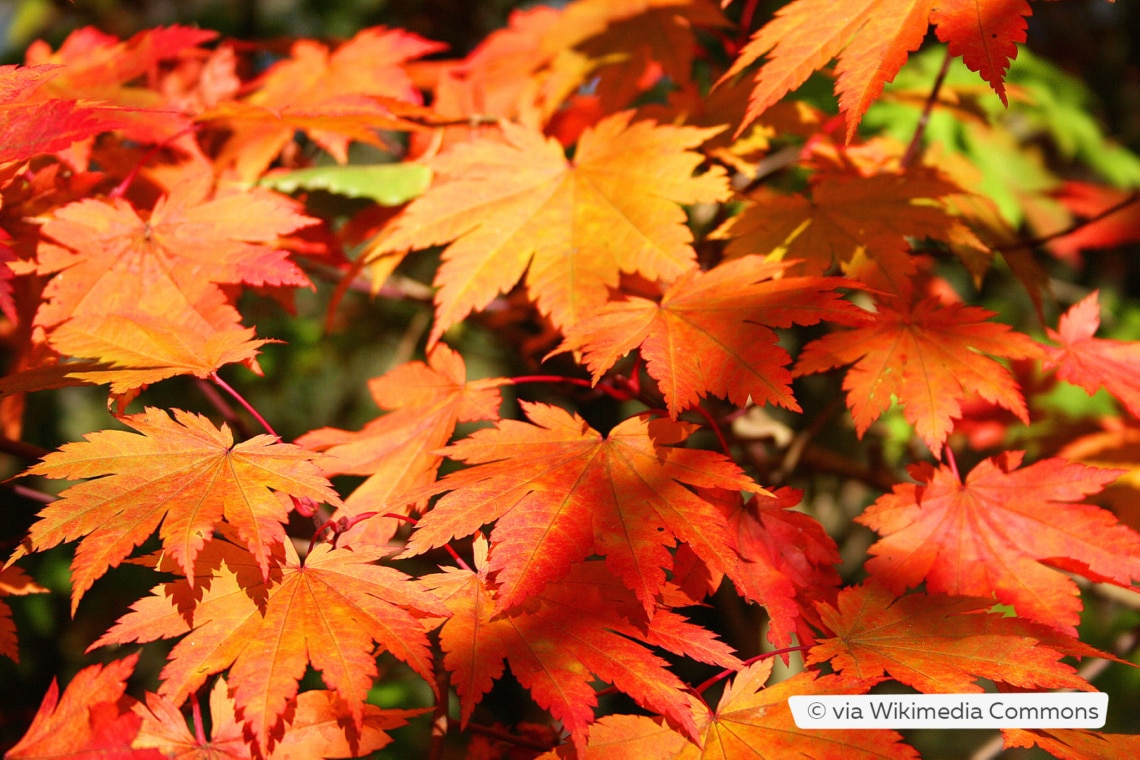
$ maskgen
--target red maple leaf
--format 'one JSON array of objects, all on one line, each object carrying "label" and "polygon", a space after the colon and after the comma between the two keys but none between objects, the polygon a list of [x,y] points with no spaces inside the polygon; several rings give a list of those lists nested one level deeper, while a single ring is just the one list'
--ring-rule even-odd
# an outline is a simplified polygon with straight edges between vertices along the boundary
[{"label": "red maple leaf", "polygon": [[523,403],[531,423],[503,419],[494,429],[481,430],[443,450],[447,456],[475,465],[442,478],[429,492],[450,491],[419,521],[403,556],[415,555],[476,531],[483,525],[494,522],[489,570],[496,574],[499,587],[494,610],[499,613],[520,604],[569,571],[570,566],[592,554],[605,555],[607,567],[635,592],[651,618],[674,558],[668,550],[679,540],[685,542],[715,572],[733,574],[738,559],[724,517],[714,504],[689,490],[690,486],[764,492],[731,461],[718,453],[677,447],[691,432],[692,426],[640,416],[624,421],[603,437],[577,416],[550,405]]},{"label": "red maple leaf", "polygon": [[5,757],[13,760],[86,757],[113,758],[134,758],[138,760],[162,760],[166,756],[156,750],[133,750],[132,745],[142,721],[132,710],[135,700],[125,694],[127,680],[132,674],[138,658],[136,654],[104,665],[93,665],[80,670],[70,682],[61,697],[57,680],[53,681],[31,725],[19,742],[6,753]]},{"label": "red maple leaf", "polygon": [[1072,306],[1060,319],[1057,330],[1045,329],[1048,337],[1061,345],[1056,348],[1046,346],[1045,369],[1055,368],[1057,377],[1081,387],[1091,395],[1103,387],[1124,404],[1134,417],[1140,417],[1140,343],[1094,338],[1100,323],[1100,309],[1097,291]]},{"label": "red maple leaf", "polygon": [[612,577],[601,561],[576,564],[566,577],[547,585],[522,608],[496,616],[493,589],[480,562],[479,573],[454,568],[422,579],[453,613],[440,632],[446,663],[461,700],[461,721],[465,726],[477,702],[503,672],[504,659],[510,665],[512,674],[530,691],[537,703],[562,722],[581,751],[597,702],[597,693],[591,684],[592,676],[613,684],[644,707],[661,714],[691,738],[697,732],[691,713],[691,698],[680,681],[665,668],[666,663],[642,645],[656,646],[722,667],[737,668],[740,664],[723,643],[671,610],[661,609],[647,625],[633,625],[625,615],[637,612],[639,604],[632,594]]},{"label": "red maple leaf", "polygon": [[1085,496],[1096,493],[1122,473],[1118,470],[1099,469],[1052,458],[1021,468],[1023,452],[1007,452],[982,462],[962,482],[950,467],[915,466],[910,473],[919,484],[900,484],[873,504],[856,520],[881,534],[882,538],[868,549],[873,556],[866,564],[867,572],[897,593],[925,581],[927,591],[972,596],[994,596],[1024,617],[1075,635],[1081,604],[1077,587],[1061,570],[1128,587],[1140,574],[1140,535],[1122,525],[1105,509],[1077,502]]}]

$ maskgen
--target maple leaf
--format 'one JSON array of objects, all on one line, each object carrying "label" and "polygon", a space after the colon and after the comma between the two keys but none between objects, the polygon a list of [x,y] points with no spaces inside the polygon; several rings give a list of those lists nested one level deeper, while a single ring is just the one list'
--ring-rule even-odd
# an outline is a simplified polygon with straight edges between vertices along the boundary
[{"label": "maple leaf", "polygon": [[813,671],[804,671],[780,683],[763,688],[772,671],[773,660],[769,658],[752,664],[738,673],[723,693],[716,712],[703,711],[697,718],[701,731],[701,746],[689,744],[676,756],[677,760],[759,757],[803,756],[821,760],[846,760],[850,758],[918,758],[917,754],[895,731],[848,729],[821,731],[796,727],[788,703],[788,696],[816,694],[864,694],[877,682],[829,675],[820,677]]},{"label": "maple leaf", "polygon": [[11,613],[11,609],[2,597],[9,596],[19,596],[37,593],[45,593],[49,590],[36,583],[22,570],[15,566],[7,566],[0,569],[0,656],[5,656],[17,663],[19,653],[16,628]]},{"label": "maple leaf", "polygon": [[853,363],[843,382],[859,436],[892,404],[892,396],[905,406],[905,418],[916,428],[916,432],[937,458],[953,427],[953,420],[961,416],[961,403],[966,394],[971,392],[1013,413],[1028,424],[1028,414],[1023,397],[1008,370],[985,354],[1011,358],[1036,358],[1041,352],[1039,345],[1026,336],[1010,329],[1007,325],[988,321],[995,314],[984,309],[929,298],[915,301],[911,307],[894,300],[883,301],[871,325],[833,333],[805,346],[792,373],[798,376]]},{"label": "maple leaf", "polygon": [[686,543],[712,570],[732,574],[737,560],[724,517],[713,504],[689,490],[687,486],[731,488],[765,494],[728,458],[714,452],[675,447],[693,430],[689,425],[639,416],[624,421],[603,438],[579,417],[549,405],[521,402],[530,423],[503,419],[495,428],[481,430],[442,451],[448,456],[476,466],[445,476],[429,492],[450,491],[419,521],[403,556],[412,556],[471,533],[494,520],[490,566],[500,586],[495,605],[496,613],[511,609],[569,571],[571,564],[594,554],[606,556],[606,566],[636,593],[650,618],[674,560],[668,550],[679,540]]},{"label": "maple leaf", "polygon": [[[283,740],[286,711],[297,695],[298,683],[309,664],[321,672],[324,681],[346,705],[353,726],[359,733],[364,723],[364,700],[377,673],[373,641],[408,665],[434,686],[430,650],[421,617],[447,617],[449,611],[427,592],[413,585],[405,574],[372,563],[386,552],[382,548],[353,550],[317,545],[302,564],[291,542],[285,542],[280,563],[273,566],[268,581],[260,580],[261,569],[253,556],[228,541],[213,540],[199,553],[194,587],[187,578],[161,585],[135,604],[92,648],[114,643],[143,642],[186,635],[171,652],[158,693],[179,705],[211,675],[228,668],[231,692],[247,729],[264,753]],[[170,569],[164,560],[158,569]]]},{"label": "maple leaf", "polygon": [[1076,502],[1114,480],[1122,471],[1093,468],[1052,457],[1022,468],[1023,452],[1008,452],[981,462],[962,483],[950,467],[912,467],[911,475],[919,484],[901,484],[877,500],[856,520],[881,534],[882,538],[868,549],[873,556],[866,564],[867,572],[896,592],[924,581],[929,592],[995,597],[1014,607],[1021,616],[1074,635],[1081,605],[1077,587],[1061,570],[1128,587],[1140,574],[1140,536],[1099,507]]},{"label": "maple leaf", "polygon": [[1029,748],[1037,746],[1054,756],[1063,760],[1096,760],[1100,758],[1132,756],[1140,752],[1140,735],[1130,734],[1111,734],[1100,731],[1073,729],[1038,729],[1034,730],[1016,729],[1002,729],[1005,748]]},{"label": "maple leaf", "polygon": [[75,757],[80,756],[103,757],[131,757],[140,760],[162,760],[165,756],[156,750],[140,750],[132,753],[131,744],[138,732],[141,721],[132,711],[133,699],[125,695],[126,681],[132,674],[138,658],[137,654],[103,665],[93,665],[79,670],[60,697],[57,680],[53,680],[28,730],[17,744],[4,755],[12,760]]},{"label": "maple leaf", "polygon": [[[507,380],[498,378],[467,382],[465,363],[460,355],[440,342],[428,353],[428,363],[408,362],[369,382],[369,388],[378,406],[391,412],[372,421],[357,433],[331,428],[310,431],[296,440],[297,444],[326,454],[317,462],[327,477],[343,474],[366,475],[367,479],[350,494],[333,518],[350,520],[364,512],[406,512],[408,507],[419,509],[426,505],[426,498],[413,502],[401,501],[402,495],[433,484],[442,456],[437,452],[448,443],[457,423],[497,419],[502,397],[498,389]],[[393,520],[370,519],[351,528],[338,537],[338,545],[348,546],[357,541],[378,546],[389,542],[398,526]]]},{"label": "maple leaf", "polygon": [[836,169],[818,170],[812,177],[810,194],[779,195],[763,187],[750,195],[754,202],[719,228],[713,236],[730,240],[725,254],[732,257],[753,253],[765,255],[769,260],[799,260],[792,273],[810,275],[825,274],[836,261],[846,274],[876,289],[906,298],[910,293],[916,268],[908,238],[944,239],[956,223],[939,200],[962,192],[957,186],[934,171],[916,167],[902,173],[882,173],[866,176]]},{"label": "maple leaf", "polygon": [[44,84],[61,74],[61,67],[47,64],[27,67],[0,66],[0,164],[11,161],[25,160],[41,153],[50,153],[69,147],[72,143],[103,132],[124,126],[128,121],[121,110],[87,101],[50,97]]},{"label": "maple leaf", "polygon": [[[269,755],[267,760],[304,760],[311,757],[332,758],[363,756],[387,745],[392,741],[385,731],[405,726],[408,718],[420,714],[424,710],[385,710],[370,704],[363,705],[363,729],[355,733],[353,725],[343,725],[343,709],[335,693],[324,690],[312,690],[298,694],[295,708],[284,736]],[[143,721],[133,748],[153,748],[162,751],[164,756],[176,760],[250,760],[253,756],[242,732],[242,725],[224,679],[220,676],[211,690],[209,700],[211,729],[209,741],[201,742],[192,734],[182,713],[175,704],[165,697],[147,692],[145,706],[140,703],[133,708]]]},{"label": "maple leaf", "polygon": [[800,412],[791,389],[790,355],[780,346],[774,328],[816,324],[825,319],[851,324],[865,320],[866,314],[833,291],[845,281],[834,278],[780,277],[790,264],[765,262],[756,256],[721,264],[706,273],[693,267],[672,283],[659,302],[633,296],[609,302],[569,329],[561,350],[582,351],[595,382],[624,355],[639,346],[649,374],[658,381],[673,419],[709,393],[725,397],[737,405],[773,403]]},{"label": "maple leaf", "polygon": [[769,60],[760,68],[740,132],[770,106],[795,89],[834,58],[838,58],[836,90],[847,125],[847,142],[851,141],[862,116],[887,83],[893,80],[911,53],[919,48],[932,21],[940,40],[949,44],[950,55],[961,56],[968,67],[982,76],[1006,104],[1003,80],[1011,58],[1016,57],[1016,43],[1025,41],[1025,19],[1031,12],[1025,0],[860,0],[845,4],[840,14],[829,0],[796,0],[777,11],[775,18],[755,33],[724,78],[732,78],[764,55]]},{"label": "maple leaf", "polygon": [[1063,259],[1070,261],[1080,261],[1080,251],[1086,249],[1100,249],[1111,248],[1140,240],[1140,195],[1135,191],[1130,192],[1115,188],[1077,181],[1066,181],[1058,194],[1059,198],[1068,209],[1087,220],[1076,229],[1061,237],[1048,243],[1049,250]]},{"label": "maple leaf", "polygon": [[740,561],[733,582],[743,598],[763,604],[770,616],[768,640],[778,648],[789,646],[794,632],[801,644],[814,642],[814,635],[808,624],[817,624],[818,617],[811,602],[832,600],[841,580],[835,567],[841,560],[838,548],[817,519],[793,509],[802,501],[802,492],[788,488],[779,488],[771,496],[755,495],[742,509],[734,510],[729,517],[729,528],[734,530]]},{"label": "maple leaf", "polygon": [[718,166],[698,177],[691,176],[702,157],[691,149],[720,129],[662,126],[645,120],[631,124],[631,111],[609,116],[582,135],[572,162],[566,159],[561,145],[537,132],[505,122],[501,124],[503,140],[482,140],[460,144],[431,162],[434,178],[432,187],[408,207],[384,242],[383,249],[394,251],[449,243],[436,277],[436,320],[429,341],[435,343],[446,329],[512,287],[526,273],[526,288],[541,312],[563,327],[574,323],[606,301],[608,288],[617,286],[620,272],[639,273],[648,279],[672,281],[696,262],[683,209],[677,204],[724,200],[729,196],[725,173]]},{"label": "maple leaf", "polygon": [[961,55],[968,68],[979,73],[1001,99],[1004,106],[1008,104],[1004,83],[1004,78],[1011,60],[1017,56],[1016,44],[1025,42],[1027,25],[1026,18],[1033,13],[1026,0],[938,0],[931,13],[930,21],[934,24],[939,40],[948,44],[949,54],[955,56]]},{"label": "maple leaf", "polygon": [[1094,291],[1072,307],[1060,318],[1057,331],[1046,328],[1047,337],[1061,345],[1057,348],[1046,346],[1045,370],[1056,368],[1056,377],[1081,387],[1091,395],[1102,387],[1122,402],[1133,416],[1140,417],[1140,343],[1094,338],[1100,323],[1098,291]]},{"label": "maple leaf", "polygon": [[58,209],[42,230],[53,243],[40,244],[38,270],[42,274],[61,272],[67,276],[55,276],[44,291],[45,302],[37,314],[36,323],[51,328],[71,317],[142,313],[158,317],[175,313],[188,323],[196,313],[204,328],[216,329],[239,320],[234,309],[219,304],[218,284],[309,286],[309,280],[277,245],[281,237],[317,221],[302,214],[296,201],[263,188],[224,189],[212,194],[212,179],[205,175],[192,175],[176,186],[148,212],[117,198],[108,200],[84,199]]},{"label": "maple leaf", "polygon": [[[821,622],[835,637],[822,639],[808,654],[807,666],[829,661],[839,675],[879,679],[884,673],[924,693],[971,693],[984,691],[976,679],[985,678],[1026,689],[1095,689],[1059,658],[1064,655],[1038,639],[1056,637],[1056,632],[1022,620],[985,612],[993,607],[992,599],[920,594],[913,594],[898,598],[878,582],[840,591],[837,605],[820,604]],[[1096,650],[1085,646],[1082,655],[1099,656]]]},{"label": "maple leaf", "polygon": [[554,760],[561,757],[570,760],[608,760],[615,757],[637,758],[641,760],[673,760],[688,742],[685,737],[664,724],[662,720],[643,715],[614,714],[602,717],[591,725],[585,751],[575,751],[572,745],[557,747],[549,753],[540,756],[535,760]]},{"label": "maple leaf", "polygon": [[590,674],[619,688],[645,708],[661,714],[692,738],[696,733],[684,685],[664,667],[667,663],[636,642],[654,645],[724,667],[737,668],[741,663],[709,633],[669,610],[661,610],[646,626],[634,625],[619,612],[639,606],[628,590],[615,583],[601,562],[578,563],[564,579],[547,584],[522,610],[495,617],[495,600],[483,566],[476,572],[449,568],[421,580],[446,603],[452,614],[440,632],[447,667],[461,700],[461,722],[465,726],[478,700],[502,674],[504,660],[510,664],[512,674],[529,690],[537,703],[562,722],[581,752],[598,698]]},{"label": "maple leaf", "polygon": [[274,341],[253,339],[254,330],[238,328],[212,332],[190,328],[168,319],[147,315],[110,314],[102,317],[74,317],[52,332],[50,343],[53,348],[71,357],[96,359],[106,364],[90,372],[69,364],[68,378],[97,383],[109,383],[112,394],[120,395],[175,375],[188,374],[205,379],[227,363],[241,362],[260,375],[256,359],[259,347]]},{"label": "maple leaf", "polygon": [[446,47],[405,31],[377,27],[363,30],[332,52],[325,46],[312,40],[299,40],[294,44],[289,58],[272,65],[259,86],[245,101],[224,103],[200,115],[199,120],[216,122],[231,134],[216,161],[222,166],[233,163],[241,179],[254,181],[293,138],[295,130],[303,129],[313,140],[343,164],[347,159],[347,146],[352,139],[383,147],[375,131],[379,128],[406,129],[415,125],[401,119],[403,103],[415,107],[421,99],[403,66],[410,61]]},{"label": "maple leaf", "polygon": [[175,25],[140,31],[125,42],[90,26],[73,31],[54,53],[44,41],[37,41],[28,47],[25,60],[29,64],[60,66],[59,73],[51,78],[45,89],[47,93],[63,98],[93,99],[118,106],[119,119],[124,123],[115,126],[132,140],[148,143],[159,143],[174,139],[191,125],[189,119],[174,109],[160,89],[146,86],[129,86],[131,82],[147,75],[154,75],[160,63],[205,52],[199,46],[218,37],[215,31]]},{"label": "maple leaf", "polygon": [[[283,527],[289,512],[277,494],[313,499],[337,505],[341,502],[312,461],[314,454],[264,434],[236,444],[227,425],[219,429],[203,416],[175,409],[173,418],[161,409],[149,408],[144,413],[120,417],[120,421],[138,433],[114,430],[87,434],[86,441],[66,444],[23,473],[61,479],[94,478],[66,489],[56,501],[44,508],[29,532],[30,550],[39,551],[82,537],[72,565],[72,612],[95,580],[120,563],[159,526],[163,548],[183,574],[193,579],[195,559],[221,519],[234,526],[242,541],[254,555],[264,577],[268,577],[273,550],[287,539]],[[27,551],[21,547],[8,563]]]}]

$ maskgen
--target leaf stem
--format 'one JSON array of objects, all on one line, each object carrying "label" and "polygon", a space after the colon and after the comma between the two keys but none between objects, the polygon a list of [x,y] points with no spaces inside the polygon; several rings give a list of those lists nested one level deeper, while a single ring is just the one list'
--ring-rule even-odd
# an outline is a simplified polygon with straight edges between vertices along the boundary
[{"label": "leaf stem", "polygon": [[953,475],[957,481],[961,482],[961,478],[954,453],[952,449],[948,444],[945,448],[947,464],[950,468]]},{"label": "leaf stem", "polygon": [[272,427],[252,405],[235,389],[223,380],[216,371],[210,373],[209,378],[217,385],[228,393],[271,435],[280,440],[280,437]]},{"label": "leaf stem", "polygon": [[206,747],[208,743],[205,733],[200,703],[195,692],[190,692],[190,697],[193,719],[195,738],[200,747]]},{"label": "leaf stem", "polygon": [[[802,652],[811,649],[811,645],[798,645],[778,649],[758,655],[745,661],[744,665],[747,666],[771,657],[780,656],[794,652]],[[726,669],[703,682],[694,689],[698,694],[701,694],[716,683],[729,677],[738,672],[731,669]]]},{"label": "leaf stem", "polygon": [[900,162],[900,166],[905,169],[907,167],[922,155],[922,140],[934,106],[938,99],[938,95],[946,77],[953,57],[948,47],[940,69],[916,126],[914,134],[910,143]]}]

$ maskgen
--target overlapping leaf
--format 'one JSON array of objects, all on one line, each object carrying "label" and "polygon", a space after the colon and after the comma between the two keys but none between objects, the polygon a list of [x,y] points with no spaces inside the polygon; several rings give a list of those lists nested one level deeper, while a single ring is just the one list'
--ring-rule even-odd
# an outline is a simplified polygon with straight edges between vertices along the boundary
[{"label": "overlapping leaf", "polygon": [[[343,709],[335,692],[312,690],[299,694],[285,735],[268,756],[268,760],[305,760],[309,758],[362,757],[392,742],[386,731],[406,725],[407,719],[423,711],[387,710],[368,704],[364,705],[361,731],[343,721]],[[210,737],[205,743],[190,732],[185,717],[175,704],[165,697],[147,692],[145,705],[138,703],[133,710],[143,720],[132,748],[160,750],[165,757],[177,760],[252,760],[251,748],[243,736],[242,725],[224,678],[219,677],[211,691],[209,699]]]},{"label": "overlapping leaf", "polygon": [[227,102],[198,116],[203,121],[216,122],[230,133],[217,161],[223,165],[233,163],[240,177],[248,181],[256,180],[292,138],[296,129],[303,129],[316,142],[343,163],[351,140],[383,145],[374,130],[382,128],[408,128],[415,125],[401,118],[406,110],[416,112],[420,97],[403,66],[409,61],[440,50],[445,46],[405,31],[376,27],[363,30],[333,51],[312,39],[295,42],[290,57],[272,66],[258,88],[245,100]]},{"label": "overlapping leaf", "polygon": [[223,519],[237,530],[240,539],[251,551],[263,577],[269,576],[272,554],[286,539],[283,527],[289,512],[277,494],[339,504],[339,499],[312,461],[316,455],[265,434],[236,444],[227,425],[219,429],[203,416],[176,410],[173,418],[163,411],[149,407],[144,413],[124,416],[121,421],[137,432],[109,430],[89,434],[84,442],[68,443],[25,473],[60,479],[93,478],[66,489],[58,500],[44,508],[29,533],[30,549],[40,551],[77,538],[81,540],[72,565],[72,610],[92,584],[110,568],[117,566],[159,526],[164,549],[181,573],[192,579],[198,553]]},{"label": "overlapping leaf", "polygon": [[[297,444],[326,454],[317,462],[327,476],[342,474],[367,475],[367,479],[350,494],[333,518],[350,520],[365,512],[406,514],[408,507],[423,508],[426,498],[410,502],[401,499],[401,495],[432,485],[442,457],[437,451],[448,443],[457,423],[497,419],[501,398],[498,388],[506,381],[499,378],[467,382],[464,359],[444,344],[437,344],[428,355],[428,363],[409,362],[368,383],[377,406],[391,411],[369,423],[358,433],[329,428],[311,431],[297,440]],[[348,546],[357,541],[382,546],[392,537],[397,526],[394,521],[376,517],[355,525],[337,539],[340,545]]]},{"label": "overlapping leaf", "polygon": [[934,23],[939,40],[948,43],[951,55],[961,55],[967,66],[981,75],[1005,103],[1004,78],[1010,60],[1016,56],[1016,43],[1025,41],[1026,17],[1032,12],[1025,0],[859,0],[845,4],[842,13],[836,13],[830,0],[796,0],[777,11],[776,18],[759,30],[739,55],[726,77],[736,75],[763,56],[768,59],[757,75],[743,127],[755,120],[763,111],[805,82],[809,76],[838,56],[836,90],[847,125],[847,141],[851,140],[866,109],[881,94],[884,84],[893,80],[911,53],[921,45],[930,23]]},{"label": "overlapping leaf", "polygon": [[1060,651],[1049,646],[1051,640],[1062,640],[1053,630],[988,611],[994,606],[991,599],[939,595],[913,594],[898,598],[879,583],[870,583],[840,592],[837,606],[823,605],[820,609],[823,624],[835,635],[814,646],[807,660],[808,665],[829,661],[839,675],[868,679],[887,675],[924,693],[967,693],[984,691],[977,679],[984,678],[1026,689],[1095,689],[1059,658],[1076,646],[1082,656],[1097,656],[1098,651],[1069,639]]},{"label": "overlapping leaf", "polygon": [[638,602],[628,591],[616,584],[600,561],[580,564],[562,580],[551,582],[523,609],[495,617],[495,596],[482,568],[480,573],[454,569],[422,579],[444,602],[453,613],[440,632],[446,663],[461,700],[461,719],[465,725],[478,701],[502,674],[504,661],[510,664],[512,674],[530,691],[536,702],[563,723],[581,752],[597,703],[597,694],[591,683],[594,677],[612,684],[647,709],[662,714],[685,734],[695,738],[696,728],[691,713],[691,700],[683,685],[666,667],[666,662],[636,642],[656,646],[724,667],[739,667],[739,661],[706,630],[689,623],[677,614],[663,609],[645,626],[633,625],[621,614],[637,610]]},{"label": "overlapping leaf", "polygon": [[52,96],[49,90],[43,85],[62,73],[61,67],[44,64],[28,67],[0,66],[0,163],[28,159],[38,154],[54,152],[69,147],[73,142],[128,124],[127,117],[121,110],[99,104]]},{"label": "overlapping leaf", "polygon": [[210,676],[228,668],[231,691],[246,728],[263,753],[282,740],[286,711],[297,695],[298,683],[309,664],[321,672],[324,682],[341,698],[357,731],[364,726],[364,700],[377,673],[373,641],[411,667],[434,686],[430,651],[422,619],[428,615],[446,617],[450,612],[431,595],[413,585],[402,572],[372,564],[384,551],[354,551],[318,545],[302,564],[289,541],[283,547],[284,555],[264,582],[256,559],[238,547],[220,539],[211,542],[199,556],[194,588],[187,579],[164,584],[133,605],[132,610],[92,646],[186,636],[172,650],[159,693],[178,706]]},{"label": "overlapping leaf", "polygon": [[523,407],[531,423],[505,420],[450,446],[443,453],[474,466],[444,477],[431,491],[450,491],[420,520],[404,555],[421,553],[494,522],[490,566],[500,586],[494,611],[510,610],[568,572],[571,565],[593,554],[605,556],[607,567],[636,593],[650,618],[674,561],[668,550],[679,540],[685,542],[715,572],[733,574],[738,560],[724,516],[715,505],[688,489],[692,486],[764,492],[729,459],[713,452],[676,447],[691,431],[687,425],[640,416],[624,421],[603,438],[579,417],[552,406],[528,403]]},{"label": "overlapping leaf", "polygon": [[1075,635],[1081,604],[1077,587],[1062,570],[1129,587],[1140,575],[1140,536],[1101,508],[1079,502],[1085,496],[1097,493],[1121,471],[1094,468],[1053,457],[1022,468],[1022,452],[1008,452],[980,463],[962,483],[949,467],[915,467],[911,474],[919,484],[901,484],[875,502],[857,520],[880,533],[882,538],[871,547],[867,572],[896,592],[925,582],[928,591],[973,596],[993,596],[1027,618]]},{"label": "overlapping leaf", "polygon": [[1047,357],[1046,368],[1055,367],[1058,378],[1078,385],[1091,394],[1103,387],[1123,403],[1133,416],[1140,417],[1140,343],[1094,338],[1100,323],[1098,293],[1094,292],[1070,308],[1060,319],[1057,330],[1047,329],[1047,335],[1061,347],[1046,347]]},{"label": "overlapping leaf", "polygon": [[876,289],[905,298],[911,293],[916,264],[910,254],[911,238],[945,239],[956,224],[938,199],[963,192],[956,185],[932,170],[913,169],[900,173],[881,173],[868,176],[840,170],[821,170],[814,175],[809,192],[781,196],[763,188],[751,194],[752,203],[720,227],[716,235],[730,239],[727,255],[761,254],[771,260],[798,260],[792,274],[821,275],[838,262],[846,274]]},{"label": "overlapping leaf", "polygon": [[389,251],[449,244],[437,274],[436,321],[430,339],[436,342],[447,328],[511,288],[526,272],[526,288],[540,310],[561,327],[574,324],[606,301],[608,288],[616,286],[622,272],[671,281],[693,266],[695,256],[681,203],[724,200],[729,193],[725,175],[718,167],[698,177],[691,176],[702,157],[691,149],[719,130],[657,125],[646,120],[631,124],[631,112],[608,117],[582,135],[572,161],[566,159],[561,145],[537,132],[503,122],[501,140],[486,139],[460,145],[431,162],[435,178],[432,188],[411,204],[382,247]]},{"label": "overlapping leaf", "polygon": [[737,405],[774,403],[797,411],[801,410],[791,391],[790,355],[780,346],[774,328],[816,324],[824,319],[852,325],[866,320],[867,315],[834,292],[845,281],[818,277],[781,277],[788,264],[765,262],[756,256],[725,263],[705,273],[694,268],[679,277],[667,290],[659,303],[638,296],[610,302],[570,329],[563,348],[582,352],[596,381],[624,355],[638,346],[650,375],[657,380],[673,418],[708,394],[724,396]]},{"label": "overlapping leaf", "polygon": [[165,756],[156,750],[131,750],[142,721],[131,709],[134,700],[125,695],[127,679],[131,676],[138,658],[136,654],[104,665],[93,665],[80,670],[60,696],[57,681],[53,681],[29,728],[19,742],[6,753],[5,757],[14,760],[73,757],[129,757],[141,760],[162,760]]},{"label": "overlapping leaf", "polygon": [[15,566],[7,566],[0,569],[0,656],[7,657],[17,662],[19,650],[17,639],[17,631],[12,616],[10,608],[3,598],[9,596],[20,596],[38,593],[47,593],[47,589],[34,582],[23,570]]},{"label": "overlapping leaf", "polygon": [[832,695],[865,693],[878,681],[844,678],[834,675],[819,676],[813,671],[805,671],[777,684],[764,687],[771,674],[773,659],[764,659],[742,670],[725,690],[715,713],[704,712],[698,719],[701,731],[702,746],[687,745],[676,760],[713,760],[724,758],[778,757],[799,755],[821,760],[845,760],[857,758],[918,758],[917,754],[895,731],[847,729],[821,731],[796,727],[788,703],[789,696],[816,694]]},{"label": "overlapping leaf", "polygon": [[1034,341],[1003,324],[989,321],[992,313],[978,307],[949,304],[930,298],[915,301],[912,306],[892,300],[881,304],[873,322],[868,326],[835,332],[805,346],[793,371],[798,376],[854,363],[843,383],[859,436],[896,400],[905,406],[905,418],[915,427],[918,435],[937,457],[953,427],[953,420],[961,416],[961,402],[967,393],[974,393],[1028,421],[1028,414],[1022,394],[1008,370],[986,355],[1023,359],[1040,356],[1041,349]]}]

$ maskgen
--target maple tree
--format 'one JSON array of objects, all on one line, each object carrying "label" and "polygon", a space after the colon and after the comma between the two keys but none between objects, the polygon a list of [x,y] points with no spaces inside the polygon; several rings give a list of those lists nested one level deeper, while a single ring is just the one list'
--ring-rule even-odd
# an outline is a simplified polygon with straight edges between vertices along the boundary
[{"label": "maple tree", "polygon": [[[0,381],[0,440],[13,525],[0,570],[0,660],[27,661],[33,605],[69,596],[71,660],[6,743],[6,757],[277,758],[392,756],[548,757],[919,757],[931,747],[921,733],[796,727],[787,698],[888,688],[926,692],[1097,690],[1100,662],[1124,674],[1140,648],[1129,638],[1140,580],[1140,313],[1122,307],[1140,197],[1140,161],[1089,121],[1078,137],[1052,132],[1054,160],[1018,141],[1005,112],[1051,124],[1048,99],[1029,95],[1054,69],[1020,69],[1032,6],[1022,0],[863,0],[846,4],[792,0],[762,19],[755,0],[581,0],[518,11],[464,56],[406,29],[372,26],[346,39],[256,43],[176,24],[121,38],[83,27],[56,47],[36,41],[19,64],[0,67],[0,321],[8,371]],[[1108,732],[1005,729],[995,740],[1068,757],[1130,756],[1138,739],[1119,731],[1136,696],[1113,692]],[[62,441],[38,422],[79,398],[90,407]],[[804,84],[833,79],[834,98]]]}]

